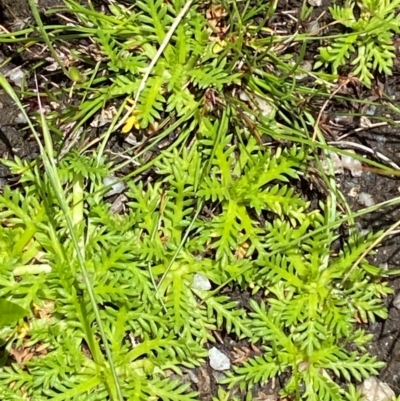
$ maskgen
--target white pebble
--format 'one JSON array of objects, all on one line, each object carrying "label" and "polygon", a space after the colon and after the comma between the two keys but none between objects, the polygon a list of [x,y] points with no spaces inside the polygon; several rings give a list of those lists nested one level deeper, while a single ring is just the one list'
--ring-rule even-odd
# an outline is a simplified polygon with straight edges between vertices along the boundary
[{"label": "white pebble", "polygon": [[207,291],[211,289],[211,284],[208,278],[205,276],[201,274],[195,274],[193,279],[192,288],[194,289]]},{"label": "white pebble", "polygon": [[371,116],[375,114],[376,110],[376,106],[372,105],[365,111],[366,115],[367,115]]},{"label": "white pebble", "polygon": [[262,116],[267,117],[272,113],[273,109],[273,107],[264,99],[256,95],[254,98],[255,102],[260,110]]},{"label": "white pebble", "polygon": [[10,79],[16,86],[21,87],[22,85],[22,81],[26,73],[26,72],[18,68],[11,71],[10,70],[9,77]]},{"label": "white pebble", "polygon": [[246,92],[245,92],[241,90],[238,93],[238,95],[239,99],[245,102],[251,101],[250,100],[250,99]]},{"label": "white pebble", "polygon": [[344,115],[334,116],[333,121],[337,124],[338,124],[342,125],[347,126],[352,124],[354,120],[352,116],[351,116]]},{"label": "white pebble", "polygon": [[[332,163],[333,171],[335,175],[340,175],[344,173],[342,162],[338,154],[334,152],[329,152],[328,157]],[[329,173],[329,166],[328,161],[327,159],[323,159],[321,163],[323,168],[326,173]]]},{"label": "white pebble", "polygon": [[308,0],[309,5],[316,7],[318,7],[322,5],[322,0]]},{"label": "white pebble", "polygon": [[106,186],[111,186],[111,189],[105,194],[105,198],[116,194],[120,194],[125,188],[125,184],[122,182],[116,177],[105,177],[103,180],[103,185]]},{"label": "white pebble", "polygon": [[396,295],[393,301],[393,306],[397,308],[398,309],[400,309],[400,293]]},{"label": "white pebble", "polygon": [[[362,163],[358,160],[350,156],[346,155],[342,155],[341,160],[342,158],[342,163],[343,167],[350,171],[351,175],[354,177],[359,177],[363,174],[362,167]],[[353,151],[349,151],[347,152],[354,153]]]},{"label": "white pebble", "polygon": [[15,125],[16,124],[20,124],[22,125],[27,123],[27,121],[23,113],[21,111],[16,117],[14,120]]},{"label": "white pebble", "polygon": [[371,194],[361,192],[358,197],[358,202],[362,205],[367,206],[365,207],[370,207],[376,204]]},{"label": "white pebble", "polygon": [[379,380],[375,376],[365,380],[362,384],[357,387],[361,393],[366,401],[390,401],[394,399],[395,395],[394,391],[389,387],[389,385]]},{"label": "white pebble", "polygon": [[215,347],[214,347],[209,350],[209,359],[211,368],[218,371],[222,371],[230,369],[231,364],[229,358]]}]

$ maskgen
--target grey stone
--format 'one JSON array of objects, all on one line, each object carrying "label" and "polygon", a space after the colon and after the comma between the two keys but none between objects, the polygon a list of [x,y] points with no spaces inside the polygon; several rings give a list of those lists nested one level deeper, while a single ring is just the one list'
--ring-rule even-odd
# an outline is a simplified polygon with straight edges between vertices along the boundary
[{"label": "grey stone", "polygon": [[389,387],[389,385],[381,381],[375,377],[370,378],[365,380],[362,384],[358,386],[358,388],[366,401],[390,401],[394,399],[395,395],[394,391]]},{"label": "grey stone", "polygon": [[211,368],[218,371],[222,371],[230,369],[231,365],[229,358],[215,347],[212,347],[209,351],[209,361]]},{"label": "grey stone", "polygon": [[193,279],[192,288],[199,290],[202,290],[207,291],[211,289],[211,284],[209,280],[206,276],[196,273],[198,274],[195,274]]},{"label": "grey stone", "polygon": [[103,180],[103,185],[106,186],[111,186],[110,190],[105,194],[105,198],[113,195],[120,194],[125,188],[125,184],[122,182],[116,177],[105,177]]}]

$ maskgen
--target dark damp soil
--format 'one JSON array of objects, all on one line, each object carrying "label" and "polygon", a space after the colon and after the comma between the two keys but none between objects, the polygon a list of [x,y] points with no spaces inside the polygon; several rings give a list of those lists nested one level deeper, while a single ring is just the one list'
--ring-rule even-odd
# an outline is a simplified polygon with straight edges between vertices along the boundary
[{"label": "dark damp soil", "polygon": [[[332,123],[337,116],[345,116],[350,113],[365,112],[356,103],[346,102],[333,102],[324,112],[324,120],[328,140],[335,141],[346,135],[345,141],[361,145],[382,154],[400,166],[400,128],[387,126],[372,128],[360,129],[360,119],[346,118],[341,120],[341,126]],[[375,335],[369,351],[388,364],[381,372],[380,378],[391,386],[396,393],[400,395],[400,311],[393,306],[393,299],[400,290],[400,279],[395,276],[389,282],[395,293],[387,298],[389,316],[387,320],[380,320],[370,324],[366,329]],[[0,90],[0,158],[9,158],[14,156],[30,159],[37,157],[38,151],[37,145],[23,124],[18,123],[19,111],[4,91]],[[347,171],[342,175],[337,177],[337,181],[353,211],[365,207],[359,194],[371,195],[373,202],[377,203],[400,196],[400,178],[389,177],[366,171],[359,177],[354,177]],[[185,370],[183,380],[190,382],[193,388],[199,391],[202,400],[209,401],[216,395],[217,381],[221,378],[221,374],[212,370],[207,364],[192,370]],[[27,0],[0,0],[0,24],[10,30],[14,27],[34,21]],[[391,269],[400,269],[400,236],[392,235],[380,245],[370,260],[375,264]],[[239,363],[249,357],[256,355],[261,351],[245,342],[237,341],[222,333],[220,340],[215,346],[228,355],[233,362]],[[392,207],[371,214],[358,221],[360,229],[376,231],[387,228],[400,218],[400,208]],[[278,15],[270,22],[278,26],[285,26],[286,30],[293,33],[297,27],[301,30],[307,28],[297,26],[297,21],[288,15],[297,16],[304,1],[288,0],[281,0],[278,5]],[[400,100],[400,62],[396,60],[394,74],[390,79],[379,78],[385,93],[392,97],[393,103]],[[264,385],[255,387],[253,392],[257,399],[273,401],[278,399],[277,393],[283,384],[277,380]],[[323,0],[322,5],[314,10],[309,20],[318,19],[321,25],[330,22],[324,13],[331,4],[331,0]],[[15,184],[7,168],[0,164],[0,189],[6,184]],[[63,5],[61,0],[39,0],[39,6],[41,10]],[[249,294],[234,290],[231,296],[243,305],[248,305]],[[373,99],[373,93],[365,92],[355,88],[351,95],[356,99]],[[16,57],[0,72],[5,73],[25,62],[22,58]],[[370,118],[372,124],[376,122],[375,117],[391,114],[387,109],[378,108]],[[306,59],[313,60],[317,51],[317,44],[311,44],[307,50]],[[6,57],[13,53],[5,44],[0,44],[0,61]],[[94,4],[100,7],[104,1],[98,0]],[[112,146],[117,149],[122,145],[115,142]],[[394,121],[400,117],[392,115]],[[343,148],[351,149],[350,145]],[[358,153],[364,154],[357,148]]]}]

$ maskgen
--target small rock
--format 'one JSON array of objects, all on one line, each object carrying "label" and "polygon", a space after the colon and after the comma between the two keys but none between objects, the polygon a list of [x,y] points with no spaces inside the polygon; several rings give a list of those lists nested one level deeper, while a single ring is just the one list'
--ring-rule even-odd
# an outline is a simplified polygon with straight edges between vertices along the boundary
[{"label": "small rock", "polygon": [[14,120],[14,123],[18,125],[22,125],[27,124],[27,121],[23,113],[21,111],[16,117]]},{"label": "small rock", "polygon": [[103,185],[106,186],[111,186],[111,189],[105,194],[105,198],[116,194],[120,194],[125,188],[125,184],[122,182],[116,177],[105,177],[103,180]]},{"label": "small rock", "polygon": [[308,4],[314,7],[320,7],[322,4],[322,0],[308,0]]},{"label": "small rock", "polygon": [[229,358],[215,347],[212,347],[209,351],[209,361],[211,368],[218,371],[222,371],[230,369],[231,364]]},{"label": "small rock", "polygon": [[361,192],[358,197],[358,202],[362,205],[367,206],[365,207],[370,207],[376,204],[371,194]]},{"label": "small rock", "polygon": [[10,71],[9,75],[9,79],[17,86],[21,88],[23,79],[26,73],[26,72],[20,69],[21,68],[17,68]]},{"label": "small rock", "polygon": [[393,306],[398,309],[400,309],[400,293],[398,293],[395,297],[393,301]]},{"label": "small rock", "polygon": [[310,21],[306,26],[306,31],[311,34],[317,34],[319,32],[320,26],[318,22],[319,21]]},{"label": "small rock", "polygon": [[[343,167],[350,171],[351,175],[354,177],[359,177],[363,174],[362,167],[362,163],[358,160],[350,156],[346,155],[342,155],[341,158]],[[347,152],[353,153],[355,152],[347,150],[349,151]]]},{"label": "small rock", "polygon": [[366,401],[390,401],[394,399],[395,395],[394,391],[389,387],[389,385],[379,380],[375,376],[365,380],[358,388]]},{"label": "small rock", "polygon": [[337,124],[344,126],[349,126],[353,124],[354,123],[354,119],[352,116],[342,115],[338,115],[333,118],[333,121]]},{"label": "small rock", "polygon": [[195,289],[200,290],[207,291],[211,289],[211,284],[208,278],[205,276],[201,274],[195,274],[193,279],[192,288]]},{"label": "small rock", "polygon": [[[295,75],[296,80],[302,80],[308,77],[308,72],[312,71],[313,67],[312,61],[306,60],[304,62],[300,64],[299,68],[300,72]],[[294,65],[296,63],[294,62],[290,63]]]},{"label": "small rock", "polygon": [[256,95],[254,98],[256,104],[260,110],[262,116],[267,117],[272,113],[273,109],[273,107],[264,99]]},{"label": "small rock", "polygon": [[366,115],[373,116],[375,114],[376,110],[376,106],[372,105],[368,107],[365,111]]},{"label": "small rock", "polygon": [[[329,158],[332,164],[334,174],[336,175],[340,175],[344,173],[342,162],[338,154],[334,152],[329,152],[328,158]],[[323,159],[321,163],[323,168],[326,173],[329,173],[329,167],[328,160],[324,159]]]},{"label": "small rock", "polygon": [[238,95],[239,99],[245,102],[249,102],[250,100],[250,99],[247,93],[241,90],[238,93]]}]

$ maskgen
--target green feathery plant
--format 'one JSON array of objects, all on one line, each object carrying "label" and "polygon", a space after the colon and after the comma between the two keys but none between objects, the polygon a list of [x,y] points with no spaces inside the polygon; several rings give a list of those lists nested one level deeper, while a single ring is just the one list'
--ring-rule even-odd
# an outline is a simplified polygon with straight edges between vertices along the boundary
[{"label": "green feathery plant", "polygon": [[[294,395],[296,399],[334,401],[360,399],[352,383],[376,373],[382,364],[366,352],[370,336],[354,325],[387,317],[382,299],[390,292],[384,280],[389,273],[364,261],[352,268],[377,237],[350,235],[344,248],[337,255],[331,250],[338,236],[334,229],[349,218],[337,214],[334,191],[327,204],[313,205],[298,192],[300,180],[306,179],[306,166],[311,160],[307,130],[312,120],[290,117],[302,112],[294,92],[296,68],[289,67],[273,54],[264,56],[278,64],[279,76],[268,70],[268,63],[254,67],[248,52],[253,43],[244,44],[245,24],[250,24],[253,16],[267,11],[261,3],[254,7],[246,6],[242,17],[236,8],[232,27],[240,27],[239,40],[233,40],[235,32],[224,42],[210,29],[201,4],[194,6],[180,24],[149,77],[132,116],[126,122],[125,131],[161,126],[158,136],[130,160],[119,165],[105,156],[105,144],[60,154],[53,146],[44,115],[40,120],[46,144],[41,160],[2,160],[21,183],[12,189],[6,186],[0,195],[1,241],[0,297],[15,311],[0,324],[3,356],[0,372],[0,397],[9,400],[73,400],[188,401],[200,399],[192,387],[179,379],[184,370],[206,363],[207,349],[220,331],[235,339],[256,343],[264,353],[234,367],[223,382],[215,400],[230,400],[236,389],[248,390],[245,400],[252,400],[251,387],[280,375],[286,379],[281,395]],[[93,114],[121,98],[128,105],[183,3],[142,0],[129,7],[112,2],[109,15],[65,0],[71,24],[66,26],[41,27],[42,35],[50,34],[54,51],[59,51],[62,40],[92,38],[85,47],[77,46],[69,55],[75,82],[71,89],[78,102],[61,112],[61,121],[83,126]],[[127,181],[123,209],[117,213],[106,195],[103,180],[113,174]],[[149,161],[148,150],[172,133],[180,135]],[[240,305],[230,296],[234,289],[251,296],[250,302]],[[213,291],[201,290],[194,284],[199,274],[209,280]],[[286,141],[269,148],[262,144],[261,134]],[[133,160],[139,165],[125,177],[120,170]],[[24,111],[11,87],[0,75],[2,85]],[[28,352],[29,358],[17,360],[15,350]],[[15,34],[16,40],[35,31]]]},{"label": "green feathery plant", "polygon": [[[309,204],[295,194],[289,182],[298,180],[305,154],[300,147],[267,153],[250,134],[238,141],[230,134],[227,113],[224,122],[207,122],[201,138],[181,150],[164,151],[153,171],[159,179],[152,183],[129,183],[126,213],[114,215],[102,194],[102,179],[108,175],[110,166],[103,161],[95,168],[96,155],[71,153],[57,165],[57,173],[71,217],[76,214],[76,179],[80,184],[81,220],[73,219],[88,276],[90,280],[123,395],[126,399],[195,400],[196,395],[188,386],[166,377],[168,370],[181,375],[182,367],[191,368],[205,362],[205,343],[214,341],[213,330],[224,330],[237,338],[265,343],[265,354],[236,368],[226,381],[231,386],[250,387],[289,370],[293,373],[284,390],[286,394],[297,393],[307,399],[340,400],[346,393],[332,380],[332,375],[358,380],[376,372],[381,364],[364,352],[369,336],[353,327],[357,320],[372,322],[375,316],[386,317],[382,299],[390,290],[380,282],[382,271],[365,262],[342,283],[342,279],[373,238],[352,240],[339,256],[330,256],[332,242],[337,238],[331,230],[323,228],[329,223],[318,210],[309,211]],[[31,312],[27,324],[17,325],[8,335],[6,351],[18,348],[45,349],[45,353],[25,362],[6,365],[0,371],[3,396],[14,401],[27,397],[37,400],[54,399],[97,400],[114,399],[108,374],[101,369],[104,344],[98,343],[99,328],[78,263],[76,248],[65,223],[64,214],[48,177],[37,162],[17,161],[4,161],[14,174],[20,175],[23,187],[12,192],[6,188],[0,198],[4,237],[16,240],[29,231],[30,235],[18,249],[9,247],[4,250],[0,286],[2,296]],[[252,299],[250,314],[227,295],[193,288],[195,274],[202,274],[217,286],[230,279],[244,290],[251,287],[269,295],[259,303]],[[191,226],[197,198],[205,207]],[[202,175],[202,167],[209,161],[209,173]],[[191,232],[177,253],[189,227]],[[300,241],[305,233],[312,234],[307,240]],[[297,239],[297,246],[286,246]]]},{"label": "green feathery plant", "polygon": [[[82,117],[89,118],[103,106],[119,98],[132,99],[139,88],[143,74],[154,57],[168,30],[182,6],[182,2],[176,1],[170,5],[160,1],[146,0],[138,2],[129,7],[114,3],[109,5],[110,15],[85,8],[73,0],[64,0],[68,8],[64,10],[74,16],[73,25],[75,32],[88,36],[92,43],[88,46],[71,50],[70,61],[78,66],[82,82],[73,84],[74,95],[83,98],[77,109],[70,107],[61,119],[65,121],[77,121],[81,124]],[[165,116],[179,118],[205,106],[204,98],[206,90],[221,92],[223,87],[239,81],[239,75],[232,71],[233,65],[216,50],[217,38],[211,38],[211,33],[207,26],[207,22],[197,5],[191,8],[180,24],[146,82],[133,114],[126,122],[122,132],[128,133],[133,128],[146,128],[151,124],[158,124]],[[57,48],[57,42],[53,46]]]},{"label": "green feathery plant", "polygon": [[[372,338],[361,329],[355,330],[354,325],[358,322],[374,322],[376,317],[387,318],[387,311],[381,299],[391,292],[387,285],[381,282],[384,272],[364,261],[357,270],[351,271],[352,265],[370,244],[371,238],[351,239],[338,256],[332,256],[331,246],[337,237],[331,230],[325,230],[273,256],[265,254],[257,259],[259,269],[255,276],[257,285],[264,290],[266,295],[261,302],[249,301],[252,310],[250,314],[252,335],[251,341],[263,344],[263,355],[251,359],[235,369],[225,381],[231,386],[239,384],[241,388],[250,387],[256,383],[262,383],[279,374],[290,373],[282,393],[286,395],[294,393],[308,400],[340,400],[349,397],[347,390],[336,381],[343,377],[346,381],[360,380],[376,373],[383,364],[367,354],[366,345]],[[297,238],[301,238],[305,233],[325,226],[328,222],[322,213],[315,211],[294,228],[279,219],[268,225],[267,243],[270,249],[279,248]],[[348,279],[343,282],[343,277],[350,272]]]},{"label": "green feathery plant", "polygon": [[374,69],[391,76],[395,53],[395,49],[393,41],[393,34],[399,33],[400,17],[397,12],[400,5],[400,0],[363,0],[356,2],[351,0],[345,2],[344,6],[333,5],[330,9],[332,16],[336,22],[347,28],[349,33],[338,35],[329,46],[320,48],[319,61],[315,64],[315,68],[330,65],[334,74],[338,74],[338,69],[350,61],[352,68],[351,74],[357,77],[367,86],[371,86]]}]

